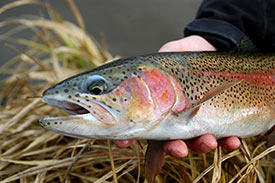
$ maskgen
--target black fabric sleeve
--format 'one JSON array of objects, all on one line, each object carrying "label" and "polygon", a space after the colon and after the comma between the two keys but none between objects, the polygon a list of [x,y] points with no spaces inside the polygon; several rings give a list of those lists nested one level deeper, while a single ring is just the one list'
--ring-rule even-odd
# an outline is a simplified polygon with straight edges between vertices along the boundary
[{"label": "black fabric sleeve", "polygon": [[246,35],[250,37],[257,45],[260,49],[271,50],[275,51],[275,0],[204,0],[199,9],[195,20],[188,24],[184,30],[185,36],[194,35],[199,35],[203,37],[216,47],[219,50],[229,50],[235,47],[238,42]]}]

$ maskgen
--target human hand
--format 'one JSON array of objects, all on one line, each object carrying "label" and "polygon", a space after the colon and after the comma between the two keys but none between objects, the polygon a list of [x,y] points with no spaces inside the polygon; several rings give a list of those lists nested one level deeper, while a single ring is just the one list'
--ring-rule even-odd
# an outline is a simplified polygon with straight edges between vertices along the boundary
[{"label": "human hand", "polygon": [[[188,152],[188,146],[192,150],[196,152],[202,153],[206,153],[216,148],[219,143],[222,147],[227,150],[232,150],[238,148],[240,145],[240,140],[236,137],[228,137],[217,141],[214,136],[210,134],[208,134],[189,140],[184,141],[182,140],[174,140],[165,142],[164,147],[164,151],[168,154],[177,157],[183,157],[187,156]],[[160,48],[159,52],[172,52],[195,51],[216,51],[218,50],[203,38],[199,36],[191,36],[178,40],[169,42],[165,44]],[[132,143],[132,140],[116,140],[115,143],[117,146],[122,148],[127,147]]]},{"label": "human hand", "polygon": [[[230,137],[222,139],[217,142],[214,136],[210,134],[206,134],[194,139],[185,141],[185,142],[181,140],[177,140],[169,141],[164,144],[164,149],[167,154],[178,157],[182,157],[187,156],[188,152],[187,145],[191,149],[196,152],[202,153],[206,153],[216,148],[219,143],[222,147],[227,150],[232,150],[240,146],[240,140],[236,137]],[[191,36],[178,40],[169,42],[165,44],[160,48],[159,52],[168,52],[197,51],[217,51],[217,49],[203,38],[199,36]]]}]

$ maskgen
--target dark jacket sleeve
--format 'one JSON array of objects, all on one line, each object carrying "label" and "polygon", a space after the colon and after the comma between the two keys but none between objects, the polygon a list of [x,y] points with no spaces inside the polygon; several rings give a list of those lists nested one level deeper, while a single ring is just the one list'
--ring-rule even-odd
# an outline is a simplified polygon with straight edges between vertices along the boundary
[{"label": "dark jacket sleeve", "polygon": [[184,30],[185,36],[194,35],[199,35],[203,37],[220,50],[229,50],[235,47],[238,42],[246,35],[252,39],[260,49],[271,50],[275,51],[275,0],[204,0],[199,9],[195,20],[188,24]]}]

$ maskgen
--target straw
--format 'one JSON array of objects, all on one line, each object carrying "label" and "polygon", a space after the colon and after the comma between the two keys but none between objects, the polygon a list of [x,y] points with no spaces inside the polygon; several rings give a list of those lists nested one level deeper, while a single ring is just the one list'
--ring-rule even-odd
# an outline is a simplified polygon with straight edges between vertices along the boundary
[{"label": "straw", "polygon": [[[36,0],[19,0],[6,4],[0,8],[0,14],[14,8],[19,8],[23,5],[35,4],[47,10],[49,16],[40,15],[35,18],[21,18],[15,17],[0,23],[0,27],[11,24],[20,26],[5,34],[0,37],[8,42],[7,46],[19,52],[10,62],[1,67],[0,72],[7,75],[0,83],[0,183],[21,182],[50,183],[54,182],[105,183],[117,182],[121,183],[138,182],[144,182],[144,156],[146,141],[135,141],[129,148],[119,149],[109,141],[97,140],[90,143],[88,139],[76,139],[63,136],[41,128],[37,122],[39,119],[49,116],[63,116],[67,115],[62,111],[47,105],[42,101],[41,97],[44,90],[63,79],[104,63],[115,58],[106,49],[105,45],[101,46],[97,41],[85,32],[85,25],[77,8],[72,0],[63,1],[68,4],[77,21],[78,26],[63,19],[49,4]],[[164,165],[155,182],[165,183],[184,182],[202,183],[213,182],[225,183],[246,182],[273,183],[275,179],[275,162],[268,154],[275,151],[275,146],[267,148],[264,135],[242,140],[242,148],[229,152],[219,148],[212,152],[203,155],[191,152],[189,156],[184,158],[176,158],[166,155]],[[22,31],[23,27],[31,29],[34,35],[29,41],[22,38],[12,38],[13,34]],[[24,45],[26,49],[19,49],[17,45]]]}]

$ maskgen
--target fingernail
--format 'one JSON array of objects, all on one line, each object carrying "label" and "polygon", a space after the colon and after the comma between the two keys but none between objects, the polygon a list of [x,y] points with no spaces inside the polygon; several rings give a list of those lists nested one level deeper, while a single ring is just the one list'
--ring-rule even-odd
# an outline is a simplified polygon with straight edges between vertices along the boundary
[{"label": "fingernail", "polygon": [[128,147],[131,143],[131,141],[129,140],[116,140],[115,143],[117,146],[117,147],[122,148]]},{"label": "fingernail", "polygon": [[187,152],[184,150],[180,150],[176,148],[172,149],[174,150],[171,150],[170,154],[175,157],[183,157],[187,156]]},{"label": "fingernail", "polygon": [[129,145],[130,144],[130,140],[122,140],[119,142],[123,145]]},{"label": "fingernail", "polygon": [[201,151],[206,153],[207,152],[211,151],[211,149],[209,148],[210,147],[203,143],[200,144],[200,149]]}]

